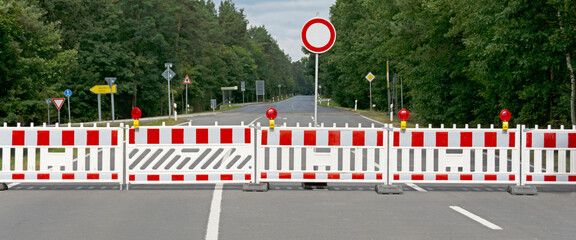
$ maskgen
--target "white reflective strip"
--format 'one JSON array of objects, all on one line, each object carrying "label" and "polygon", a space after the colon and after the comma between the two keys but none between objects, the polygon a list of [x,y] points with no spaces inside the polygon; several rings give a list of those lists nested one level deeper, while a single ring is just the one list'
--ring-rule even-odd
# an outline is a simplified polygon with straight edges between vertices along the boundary
[{"label": "white reflective strip", "polygon": [[74,176],[74,180],[87,180],[87,173],[81,172],[83,173],[75,173]]},{"label": "white reflective strip", "polygon": [[38,131],[34,130],[27,130],[29,131],[25,131],[25,145],[28,146],[37,146],[37,139]]},{"label": "white reflective strip", "polygon": [[279,145],[279,130],[269,130],[267,134],[268,134],[268,145]]},{"label": "white reflective strip", "polygon": [[87,131],[85,130],[74,130],[74,145],[77,146],[86,146],[87,144]]},{"label": "white reflective strip", "polygon": [[325,130],[320,130],[316,131],[316,145],[319,146],[328,146],[329,141],[329,131]]},{"label": "white reflective strip", "polygon": [[502,131],[497,133],[497,147],[509,147],[510,142],[509,140],[510,136],[508,131]]},{"label": "white reflective strip", "polygon": [[295,146],[293,145],[299,146],[303,146],[304,144],[304,131],[302,130],[292,130],[292,145]]},{"label": "white reflective strip", "polygon": [[168,182],[172,181],[172,174],[160,174],[159,177],[159,181],[164,182]]},{"label": "white reflective strip", "polygon": [[62,146],[62,130],[50,130],[49,133],[49,140],[50,146]]},{"label": "white reflective strip", "polygon": [[196,175],[191,174],[190,176],[190,174],[186,174],[185,176],[184,174],[184,181],[196,181]]},{"label": "white reflective strip", "polygon": [[184,128],[183,135],[184,133],[184,144],[196,144],[196,129],[194,128]]},{"label": "white reflective strip", "polygon": [[0,146],[11,146],[12,144],[12,130],[0,130]]},{"label": "white reflective strip", "polygon": [[233,181],[241,181],[246,180],[245,178],[245,174],[241,173],[237,173],[233,174]]},{"label": "white reflective strip", "polygon": [[138,182],[147,181],[147,175],[145,174],[137,174],[134,176],[134,180]]},{"label": "white reflective strip", "polygon": [[352,174],[350,173],[341,173],[340,175],[340,179],[343,180],[351,180],[352,178]]},{"label": "white reflective strip", "polygon": [[134,139],[134,143],[137,144],[147,144],[147,133],[148,129],[146,128],[138,128],[140,129],[135,129]]},{"label": "white reflective strip", "polygon": [[533,175],[532,177],[532,181],[537,181],[541,182],[544,181],[544,175]]},{"label": "white reflective strip", "polygon": [[245,129],[247,128],[233,128],[232,131],[232,143],[235,144],[245,144]]},{"label": "white reflective strip", "polygon": [[475,147],[485,147],[485,132],[473,132],[473,141],[472,146]]},{"label": "white reflective strip", "polygon": [[352,146],[353,144],[353,135],[352,131],[340,131],[340,140],[341,146]]},{"label": "white reflective strip", "polygon": [[448,147],[461,147],[461,132],[448,132]]},{"label": "white reflective strip", "polygon": [[112,136],[111,130],[105,129],[107,130],[100,130],[99,133],[99,146],[111,146],[111,142]]},{"label": "white reflective strip", "polygon": [[0,179],[5,180],[12,180],[12,173],[10,173],[0,172]]},{"label": "white reflective strip", "polygon": [[328,173],[316,173],[315,176],[316,179],[328,179]]},{"label": "white reflective strip", "polygon": [[378,137],[377,131],[373,130],[371,131],[365,131],[365,146],[377,146],[377,135]]},{"label": "white reflective strip", "polygon": [[208,181],[221,181],[221,174],[209,174],[208,177]]},{"label": "white reflective strip", "polygon": [[411,179],[411,174],[399,174],[399,180],[402,181],[410,181]]},{"label": "white reflective strip", "polygon": [[497,181],[510,181],[509,176],[509,174],[497,174]]},{"label": "white reflective strip", "polygon": [[412,141],[412,132],[406,131],[402,131],[400,132],[399,133],[399,147],[411,147]]},{"label": "white reflective strip", "polygon": [[423,179],[426,181],[435,181],[436,179],[436,174],[424,174]]},{"label": "white reflective strip", "polygon": [[25,180],[37,180],[37,173],[25,173]]},{"label": "white reflective strip", "polygon": [[556,133],[556,148],[568,148],[568,133]]},{"label": "white reflective strip", "polygon": [[[485,179],[486,175],[484,174],[472,174],[472,180],[475,181],[485,181]],[[467,180],[462,180],[465,181]]]},{"label": "white reflective strip", "polygon": [[556,178],[556,182],[568,182],[569,178],[567,175],[557,175]]},{"label": "white reflective strip", "polygon": [[159,131],[159,144],[172,144],[172,128],[160,128]]},{"label": "white reflective strip", "polygon": [[365,173],[364,176],[364,180],[376,180],[376,174],[372,173]]},{"label": "white reflective strip", "polygon": [[208,144],[220,144],[221,142],[220,136],[221,134],[220,128],[208,128]]},{"label": "white reflective strip", "polygon": [[543,148],[544,146],[544,133],[538,132],[540,133],[535,132],[533,133],[532,134],[532,148]]},{"label": "white reflective strip", "polygon": [[62,180],[62,173],[51,173],[49,174],[50,176],[50,180]]},{"label": "white reflective strip", "polygon": [[272,173],[268,172],[267,175],[267,179],[279,179],[279,173],[277,172]]},{"label": "white reflective strip", "polygon": [[423,135],[423,146],[426,147],[436,147],[436,132],[424,132]]},{"label": "white reflective strip", "polygon": [[291,179],[303,179],[303,173],[299,172],[300,173],[291,173]]}]

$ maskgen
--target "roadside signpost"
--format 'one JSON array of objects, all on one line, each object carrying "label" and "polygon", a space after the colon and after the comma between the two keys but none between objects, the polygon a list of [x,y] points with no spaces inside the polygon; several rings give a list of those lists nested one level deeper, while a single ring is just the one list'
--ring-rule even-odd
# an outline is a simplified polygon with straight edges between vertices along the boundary
[{"label": "roadside signpost", "polygon": [[63,104],[66,99],[64,98],[53,98],[52,101],[57,108],[58,110],[58,122],[60,125],[60,110]]},{"label": "roadside signpost", "polygon": [[217,105],[216,100],[217,99],[211,99],[210,102],[211,109],[212,109],[214,113],[215,110]]},{"label": "roadside signpost", "polygon": [[162,75],[168,82],[168,105],[169,117],[171,116],[171,112],[172,112],[171,108],[170,91],[170,81],[175,75],[175,74],[170,68],[172,67],[172,63],[165,63],[165,67],[167,68],[162,74]]},{"label": "roadside signpost", "polygon": [[372,97],[371,84],[372,80],[376,77],[370,72],[364,77],[368,80],[370,84],[370,111],[372,111],[372,105],[373,107],[372,101]]},{"label": "roadside signpost", "polygon": [[323,53],[327,51],[332,47],[334,43],[336,38],[336,34],[334,26],[327,20],[322,18],[317,17],[311,19],[303,26],[301,34],[301,38],[302,42],[306,49],[311,52],[316,54],[315,61],[315,83],[314,118],[314,125],[317,126],[317,112],[318,90],[318,62],[319,54]]},{"label": "roadside signpost", "polygon": [[91,91],[96,94],[97,94],[98,100],[98,111],[99,121],[101,121],[101,94],[117,93],[116,92],[116,85],[112,85],[112,87],[111,87],[108,85],[95,85],[89,90]]},{"label": "roadside signpost", "polygon": [[243,103],[245,103],[244,97],[245,87],[245,81],[241,81],[241,88],[243,99]]},{"label": "roadside signpost", "polygon": [[[111,89],[114,84],[116,80],[116,77],[106,77],[105,79]],[[112,121],[116,120],[115,119],[114,112],[114,93],[111,93],[111,99]]]},{"label": "roadside signpost", "polygon": [[45,98],[45,101],[47,105],[48,115],[48,125],[50,125],[50,103],[52,102],[52,98]]},{"label": "roadside signpost", "polygon": [[68,107],[69,123],[71,123],[71,117],[70,100],[70,96],[72,95],[72,91],[70,89],[66,89],[64,92],[64,94],[67,98],[68,102]]},{"label": "roadside signpost", "polygon": [[261,95],[263,96],[262,100],[265,101],[265,81],[263,80],[257,80],[255,81],[256,91],[256,102],[258,102],[258,96]]},{"label": "roadside signpost", "polygon": [[183,82],[183,84],[187,85],[186,86],[186,109],[185,111],[187,115],[188,113],[188,85],[192,83],[191,82],[190,79],[188,75],[187,74]]}]

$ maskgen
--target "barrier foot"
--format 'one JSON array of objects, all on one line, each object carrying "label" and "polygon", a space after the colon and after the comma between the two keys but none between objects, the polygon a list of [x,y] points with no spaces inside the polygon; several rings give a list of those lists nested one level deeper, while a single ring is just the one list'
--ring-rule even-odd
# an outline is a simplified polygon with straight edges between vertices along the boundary
[{"label": "barrier foot", "polygon": [[508,186],[507,192],[508,192],[513,195],[536,195],[537,193],[537,188],[534,186]]},{"label": "barrier foot", "polygon": [[403,193],[403,189],[402,186],[398,185],[379,184],[375,186],[375,189],[378,194],[401,194]]},{"label": "barrier foot", "polygon": [[317,189],[328,189],[327,183],[315,182],[311,182],[307,183],[302,183],[302,187],[305,189],[312,189],[310,190]]},{"label": "barrier foot", "polygon": [[245,192],[267,192],[269,189],[269,184],[267,183],[246,183],[244,184],[243,185],[243,189],[241,189]]},{"label": "barrier foot", "polygon": [[0,191],[4,191],[9,189],[7,185],[8,184],[2,183],[0,183]]}]

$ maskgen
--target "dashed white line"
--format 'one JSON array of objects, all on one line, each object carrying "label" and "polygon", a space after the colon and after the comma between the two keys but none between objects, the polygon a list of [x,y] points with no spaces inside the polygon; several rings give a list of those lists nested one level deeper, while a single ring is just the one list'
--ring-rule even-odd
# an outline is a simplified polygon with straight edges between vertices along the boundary
[{"label": "dashed white line", "polygon": [[420,187],[413,183],[406,183],[406,185],[420,192],[426,192],[428,191]]},{"label": "dashed white line", "polygon": [[213,196],[211,204],[209,217],[207,227],[206,240],[217,240],[218,238],[219,227],[219,223],[221,208],[222,192],[223,186],[221,183],[215,185]]},{"label": "dashed white line", "polygon": [[450,208],[462,214],[489,228],[495,230],[502,230],[502,228],[490,222],[485,219],[474,214],[458,206],[450,206]]}]

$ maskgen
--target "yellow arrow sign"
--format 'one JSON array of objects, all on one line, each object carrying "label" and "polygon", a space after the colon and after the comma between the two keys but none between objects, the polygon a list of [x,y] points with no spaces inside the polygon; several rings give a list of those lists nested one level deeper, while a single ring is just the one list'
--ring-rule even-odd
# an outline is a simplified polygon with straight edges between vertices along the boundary
[{"label": "yellow arrow sign", "polygon": [[[111,90],[109,85],[96,85],[89,90],[93,92],[93,93],[100,94],[107,94],[111,93]],[[112,90],[113,93],[116,93],[116,85],[113,85]]]}]

